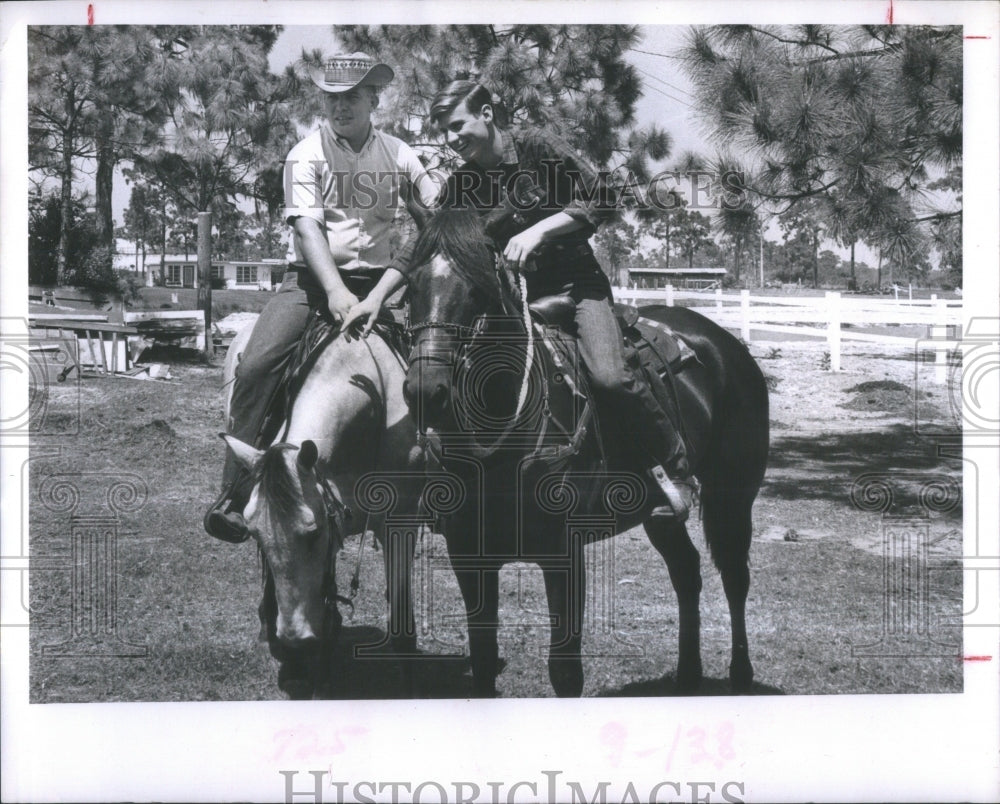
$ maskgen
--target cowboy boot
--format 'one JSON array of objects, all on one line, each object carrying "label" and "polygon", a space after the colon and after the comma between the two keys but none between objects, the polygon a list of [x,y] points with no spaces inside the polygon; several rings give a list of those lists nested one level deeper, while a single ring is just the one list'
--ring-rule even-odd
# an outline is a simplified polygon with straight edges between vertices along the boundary
[{"label": "cowboy boot", "polygon": [[651,519],[681,523],[686,521],[698,498],[698,484],[691,472],[687,457],[686,446],[676,424],[679,419],[679,411],[675,409],[666,411],[668,415],[659,421],[661,433],[664,439],[666,459],[662,460],[648,470],[666,498],[667,504],[654,507],[650,513]]},{"label": "cowboy boot", "polygon": [[691,510],[696,504],[698,497],[697,483],[694,477],[688,473],[674,471],[675,477],[671,477],[662,465],[655,465],[649,471],[666,498],[668,504],[655,506],[649,514],[649,518],[658,521],[671,521],[679,524],[687,520]]},{"label": "cowboy boot", "polygon": [[203,520],[203,525],[207,533],[215,538],[231,543],[242,543],[249,538],[250,532],[243,515],[243,510],[249,498],[250,486],[250,475],[242,470],[233,481],[226,487],[208,510]]}]

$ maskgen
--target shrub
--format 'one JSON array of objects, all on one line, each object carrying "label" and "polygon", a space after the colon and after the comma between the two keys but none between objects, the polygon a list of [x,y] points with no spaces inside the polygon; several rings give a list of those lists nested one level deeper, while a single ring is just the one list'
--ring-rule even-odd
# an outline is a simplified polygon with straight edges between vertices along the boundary
[{"label": "shrub", "polygon": [[140,291],[142,286],[136,274],[130,271],[124,270],[118,270],[117,291],[125,302],[130,304],[136,302],[140,299]]}]

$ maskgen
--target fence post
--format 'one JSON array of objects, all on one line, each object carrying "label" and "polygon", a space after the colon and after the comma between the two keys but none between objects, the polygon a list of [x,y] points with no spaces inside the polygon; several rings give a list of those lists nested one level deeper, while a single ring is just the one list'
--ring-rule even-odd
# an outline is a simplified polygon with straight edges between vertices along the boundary
[{"label": "fence post", "polygon": [[715,306],[716,310],[721,310],[723,306],[722,300],[723,294],[721,287],[715,287]]},{"label": "fence post", "polygon": [[841,369],[841,293],[828,291],[826,297],[828,320],[828,341],[830,352],[830,370],[838,373]]},{"label": "fence post", "polygon": [[674,306],[674,288],[672,284],[667,284],[665,290],[665,302],[666,306],[670,307]]},{"label": "fence post", "polygon": [[[931,327],[931,340],[944,340],[948,338],[947,315],[947,309],[946,300],[938,298],[937,294],[932,294],[931,299],[933,304],[934,314],[933,319],[935,323]],[[935,383],[942,385],[947,382],[947,364],[948,350],[946,345],[936,345],[935,350]]]},{"label": "fence post", "polygon": [[750,292],[748,289],[740,290],[741,316],[741,336],[745,343],[750,343]]}]

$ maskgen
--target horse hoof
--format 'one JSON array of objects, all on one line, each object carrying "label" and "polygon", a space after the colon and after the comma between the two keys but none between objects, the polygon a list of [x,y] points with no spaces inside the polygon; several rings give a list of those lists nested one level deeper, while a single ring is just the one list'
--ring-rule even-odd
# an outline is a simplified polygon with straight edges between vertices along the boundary
[{"label": "horse hoof", "polygon": [[751,692],[754,675],[752,667],[749,663],[743,664],[734,664],[730,664],[730,684],[732,692],[736,694],[747,694]]},{"label": "horse hoof", "polygon": [[584,684],[583,672],[581,663],[577,660],[564,661],[552,660],[549,665],[550,680],[557,697],[581,697]]},{"label": "horse hoof", "polygon": [[703,676],[700,665],[691,669],[684,669],[678,668],[675,685],[676,692],[680,695],[692,695],[697,693],[700,687]]}]

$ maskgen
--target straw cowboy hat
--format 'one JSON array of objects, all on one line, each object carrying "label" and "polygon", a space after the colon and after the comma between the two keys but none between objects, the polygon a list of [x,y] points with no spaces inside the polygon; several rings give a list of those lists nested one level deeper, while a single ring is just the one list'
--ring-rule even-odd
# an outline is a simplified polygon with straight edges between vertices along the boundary
[{"label": "straw cowboy hat", "polygon": [[383,86],[393,80],[394,72],[388,65],[376,62],[373,58],[363,53],[357,52],[347,55],[338,54],[326,59],[323,67],[309,66],[308,71],[311,79],[322,91],[330,93],[342,93],[361,86]]}]

